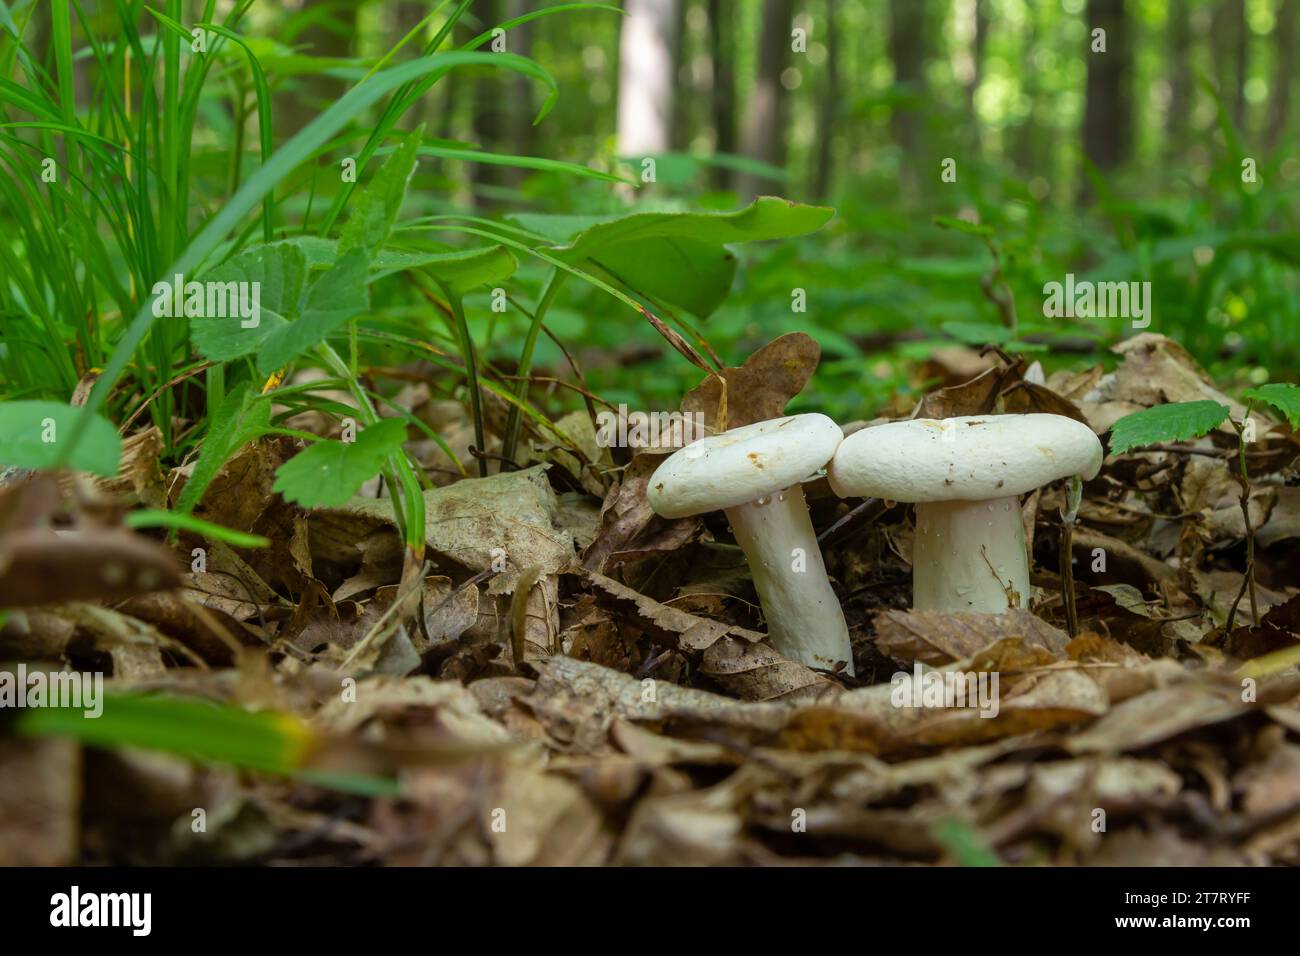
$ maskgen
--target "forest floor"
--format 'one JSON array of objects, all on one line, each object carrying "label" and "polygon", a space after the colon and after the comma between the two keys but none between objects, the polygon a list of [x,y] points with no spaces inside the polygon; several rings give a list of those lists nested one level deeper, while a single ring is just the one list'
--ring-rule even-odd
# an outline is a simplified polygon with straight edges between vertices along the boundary
[{"label": "forest floor", "polygon": [[[591,418],[580,411],[558,421],[584,454],[534,440],[519,470],[462,478],[432,440],[409,443],[438,486],[427,493],[426,565],[408,575],[390,504],[377,487],[345,506],[304,511],[271,492],[275,469],[299,447],[292,437],[264,438],[241,449],[207,490],[198,517],[267,538],[267,548],[241,548],[183,533],[113,555],[146,570],[165,546],[186,570],[176,588],[68,601],[107,559],[91,535],[81,552],[25,552],[22,564],[0,559],[0,595],[21,584],[30,606],[8,612],[0,636],[0,659],[107,673],[110,693],[194,697],[276,716],[292,732],[294,773],[271,773],[204,760],[202,742],[176,753],[56,735],[0,737],[0,863],[690,864],[847,863],[1170,865],[1300,863],[1300,483],[1295,466],[1300,440],[1287,425],[1255,412],[1246,523],[1234,471],[1238,435],[1228,422],[1204,438],[1110,457],[1086,490],[1070,539],[1079,623],[1071,638],[1060,591],[1063,490],[1059,483],[1027,496],[1023,507],[1034,568],[1031,609],[990,616],[909,611],[912,522],[907,505],[838,500],[821,480],[807,488],[814,524],[851,629],[856,679],[783,660],[767,643],[745,564],[720,515],[666,521],[650,511],[645,486],[662,453],[600,447]],[[1241,420],[1247,409],[1215,388],[1176,342],[1146,333],[1117,345],[1115,366],[1041,378],[1018,359],[969,351],[933,361],[924,372],[945,384],[922,401],[921,417],[1044,411],[1080,419],[1103,436],[1122,415],[1164,403],[1214,398]],[[174,503],[188,470],[159,468],[156,429],[131,433],[116,480],[11,475],[0,490],[0,547],[43,515],[62,527],[115,533],[127,508]],[[817,347],[800,334],[780,338],[727,374],[726,406],[714,378],[685,396],[682,408],[734,426],[779,415],[816,368]],[[999,675],[998,715],[969,708],[897,706],[895,675],[917,667]],[[474,438],[464,410],[413,381],[397,399],[463,454]],[[308,411],[292,427],[336,435],[336,421]],[[1255,589],[1242,587],[1253,532]]]}]

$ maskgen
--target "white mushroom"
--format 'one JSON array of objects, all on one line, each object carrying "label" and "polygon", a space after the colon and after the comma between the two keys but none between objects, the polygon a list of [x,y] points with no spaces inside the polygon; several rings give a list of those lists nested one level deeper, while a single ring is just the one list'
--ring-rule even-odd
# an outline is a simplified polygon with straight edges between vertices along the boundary
[{"label": "white mushroom", "polygon": [[666,459],[649,479],[648,499],[656,514],[673,519],[723,509],[748,562],[774,647],[787,658],[830,670],[843,661],[848,674],[853,672],[848,633],[842,611],[828,580],[800,482],[826,465],[844,437],[838,424],[822,414],[803,414],[751,424],[693,442]]},{"label": "white mushroom", "polygon": [[866,496],[916,504],[916,531],[913,548],[913,607],[919,610],[997,612],[1027,606],[1029,597],[1029,564],[1018,496],[1055,480],[1076,475],[1091,480],[1099,471],[1104,454],[1099,439],[1088,426],[1067,417],[1047,413],[906,420],[863,429],[844,440],[827,469],[831,486],[841,497]]}]

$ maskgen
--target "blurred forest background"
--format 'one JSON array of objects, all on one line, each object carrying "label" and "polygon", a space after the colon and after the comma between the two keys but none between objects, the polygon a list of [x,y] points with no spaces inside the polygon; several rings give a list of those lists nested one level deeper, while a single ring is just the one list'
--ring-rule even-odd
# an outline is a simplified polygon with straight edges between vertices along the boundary
[{"label": "blurred forest background", "polygon": [[[1152,282],[1152,330],[1176,338],[1218,377],[1243,382],[1295,379],[1300,360],[1300,162],[1296,64],[1300,0],[625,0],[621,10],[584,6],[509,29],[503,48],[536,59],[559,80],[560,102],[540,125],[530,122],[545,92],[536,82],[500,71],[457,70],[402,121],[444,141],[501,153],[557,159],[642,178],[645,157],[654,157],[654,180],[635,189],[537,170],[445,159],[423,161],[414,196],[423,215],[472,206],[499,218],[522,212],[607,214],[640,208],[730,209],[759,193],[833,205],[839,214],[827,229],[796,242],[744,248],[733,297],[696,329],[729,364],[780,332],[802,329],[823,346],[823,367],[803,401],[834,414],[867,414],[890,403],[906,408],[918,392],[970,358],[951,346],[999,345],[1039,356],[1048,365],[1105,358],[1107,345],[1133,332],[1131,321],[1043,318],[1044,283],[1078,279]],[[280,143],[364,75],[439,4],[353,0],[293,0],[251,5],[244,30],[272,82]],[[593,389],[609,400],[669,407],[697,376],[653,331],[594,290],[570,287],[548,316],[548,330],[577,351]],[[485,294],[466,304],[489,357],[508,365],[527,324],[523,315],[493,316]],[[542,6],[540,0],[474,0],[453,38],[458,41]],[[238,132],[223,106],[204,100],[206,147],[219,156]],[[963,217],[991,227],[991,241],[936,225],[935,217]],[[302,212],[313,192],[299,184],[284,198],[285,213]],[[1020,319],[1015,336],[1005,326],[1004,287]],[[539,365],[564,361],[548,339],[539,345]],[[49,29],[37,10],[28,36]],[[806,294],[806,311],[792,309],[796,289]],[[412,41],[393,60],[417,55]],[[520,273],[540,286],[543,271]]]}]

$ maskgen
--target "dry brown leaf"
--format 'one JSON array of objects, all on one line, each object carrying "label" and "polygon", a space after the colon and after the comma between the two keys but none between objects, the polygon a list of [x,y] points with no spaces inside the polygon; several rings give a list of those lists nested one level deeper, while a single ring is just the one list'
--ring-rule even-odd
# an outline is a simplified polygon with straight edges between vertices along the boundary
[{"label": "dry brown leaf", "polygon": [[1049,650],[1056,659],[1062,659],[1068,638],[1066,634],[1024,609],[1012,609],[1003,614],[949,613],[912,610],[888,610],[876,615],[874,620],[876,645],[884,653],[899,660],[916,661],[931,665],[941,665],[973,656],[1006,637],[1022,637],[1028,644]]},{"label": "dry brown leaf", "polygon": [[706,432],[714,432],[723,393],[719,375],[726,381],[726,430],[753,423],[781,417],[789,401],[801,392],[818,365],[821,347],[804,332],[793,332],[782,335],[750,355],[742,366],[726,368],[706,379],[686,394],[681,403],[682,412],[702,414]]}]

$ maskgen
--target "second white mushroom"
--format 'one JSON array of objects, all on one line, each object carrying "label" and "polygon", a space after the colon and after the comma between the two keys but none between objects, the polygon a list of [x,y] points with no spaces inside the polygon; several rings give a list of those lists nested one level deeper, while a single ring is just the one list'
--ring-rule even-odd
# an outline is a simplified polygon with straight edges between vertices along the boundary
[{"label": "second white mushroom", "polygon": [[913,547],[913,607],[920,610],[990,612],[1028,606],[1030,593],[1029,563],[1018,496],[1060,478],[1079,475],[1088,480],[1096,476],[1104,457],[1100,441],[1088,426],[1064,416],[1045,414],[1005,415],[906,420],[865,428],[845,439],[828,467],[829,484],[841,497],[872,496],[892,501],[916,503],[916,530]]}]

